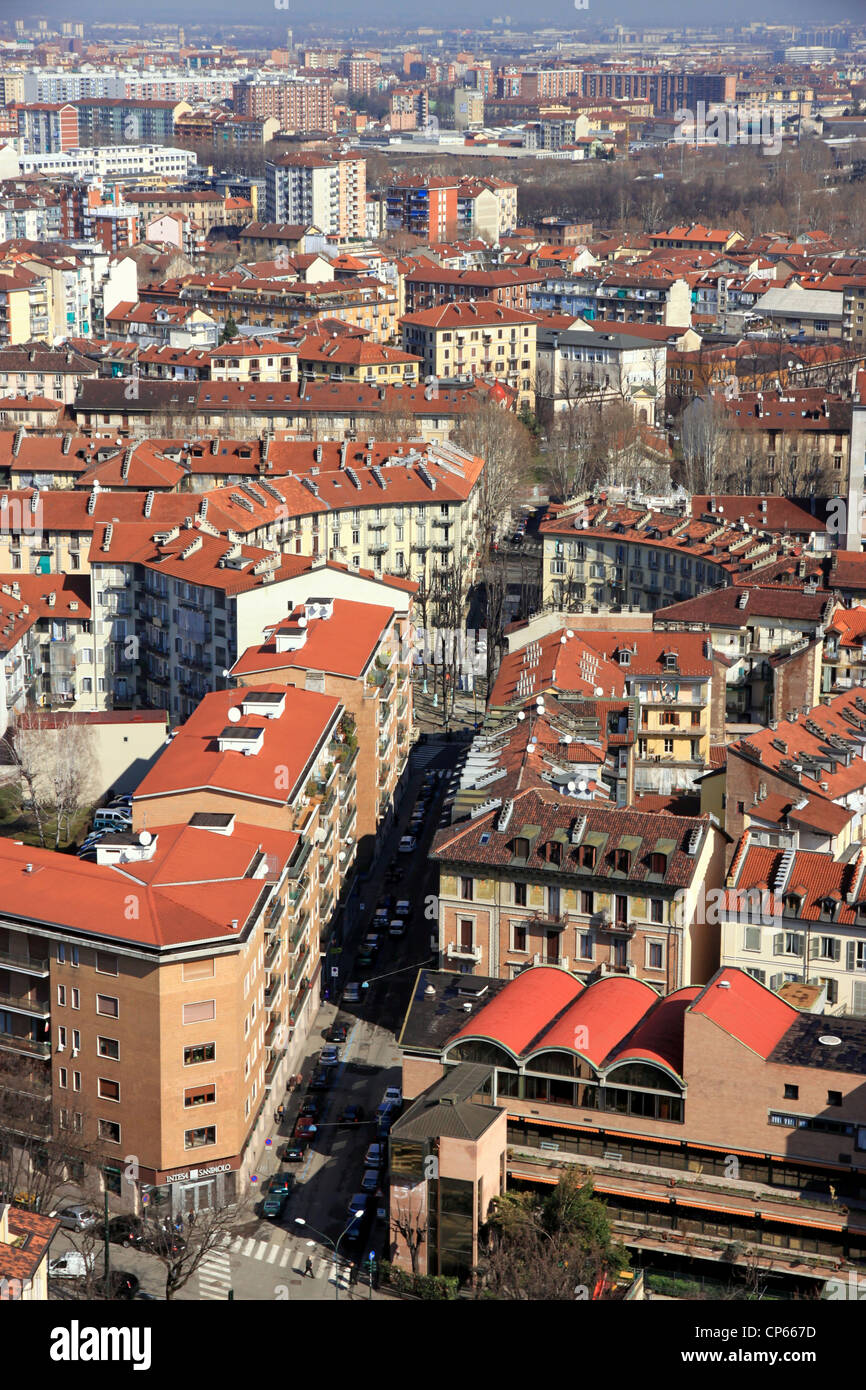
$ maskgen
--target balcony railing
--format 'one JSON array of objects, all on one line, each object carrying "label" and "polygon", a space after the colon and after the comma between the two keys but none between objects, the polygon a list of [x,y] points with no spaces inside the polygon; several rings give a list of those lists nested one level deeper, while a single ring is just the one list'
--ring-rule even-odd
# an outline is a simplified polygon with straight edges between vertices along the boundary
[{"label": "balcony railing", "polygon": [[50,960],[46,957],[28,957],[10,953],[6,951],[0,951],[0,966],[12,969],[24,973],[42,976],[48,975],[50,971]]},{"label": "balcony railing", "polygon": [[477,963],[481,961],[481,947],[477,945],[469,946],[461,945],[458,943],[449,943],[446,949],[446,957],[467,960],[471,960]]},{"label": "balcony railing", "polygon": [[50,1015],[50,1001],[30,1000],[0,991],[0,1007],[23,1013],[27,1015],[45,1018]]},{"label": "balcony railing", "polygon": [[16,1052],[47,1058],[51,1055],[51,1042],[34,1040],[21,1036],[17,1036],[7,1032],[0,1032],[0,1050]]}]

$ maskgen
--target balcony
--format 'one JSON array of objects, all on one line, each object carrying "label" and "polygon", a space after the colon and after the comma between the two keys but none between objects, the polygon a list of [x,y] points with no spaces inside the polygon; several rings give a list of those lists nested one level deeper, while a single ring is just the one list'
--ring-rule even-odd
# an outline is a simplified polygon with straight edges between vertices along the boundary
[{"label": "balcony", "polygon": [[303,974],[310,957],[309,942],[294,966],[289,977],[288,983],[290,990],[295,990]]},{"label": "balcony", "polygon": [[29,999],[25,996],[13,995],[0,990],[0,1007],[32,1018],[48,1018],[50,1014],[50,1002],[46,1000]]},{"label": "balcony", "polygon": [[0,1051],[8,1051],[25,1055],[46,1058],[50,1058],[52,1045],[50,1041],[40,1041],[6,1032],[0,1032]]},{"label": "balcony", "polygon": [[4,951],[0,951],[0,966],[19,972],[43,977],[48,976],[50,969],[50,963],[48,957],[24,957]]},{"label": "balcony", "polygon": [[448,943],[445,954],[447,959],[452,959],[479,963],[481,959],[481,947],[478,945],[468,946],[455,943]]},{"label": "balcony", "polygon": [[266,970],[270,971],[275,967],[280,957],[282,948],[282,940],[280,936],[276,935],[264,955],[264,965]]},{"label": "balcony", "polygon": [[277,980],[264,989],[264,1000],[265,1008],[269,1010],[275,1007],[281,995],[283,982],[281,975]]},{"label": "balcony", "polygon": [[526,920],[526,925],[537,930],[563,931],[568,925],[567,913],[554,914],[543,911],[535,911]]}]

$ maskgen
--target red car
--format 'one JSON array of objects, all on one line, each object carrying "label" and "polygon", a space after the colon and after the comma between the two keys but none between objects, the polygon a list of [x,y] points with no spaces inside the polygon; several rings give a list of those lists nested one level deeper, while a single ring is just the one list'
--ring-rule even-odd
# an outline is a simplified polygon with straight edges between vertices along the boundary
[{"label": "red car", "polygon": [[297,1139],[307,1139],[316,1132],[316,1125],[314,1120],[308,1117],[301,1117],[296,1123],[293,1136]]}]

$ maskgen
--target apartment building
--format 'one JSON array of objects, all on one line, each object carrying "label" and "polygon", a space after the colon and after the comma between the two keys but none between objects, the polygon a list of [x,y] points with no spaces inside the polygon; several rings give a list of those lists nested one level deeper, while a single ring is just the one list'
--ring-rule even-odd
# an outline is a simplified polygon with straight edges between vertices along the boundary
[{"label": "apartment building", "polygon": [[[280,1094],[298,1059],[318,998],[318,907],[315,848],[303,834],[239,818],[227,793],[215,813],[189,806],[188,820],[150,815],[148,836],[115,835],[101,846],[98,864],[4,840],[0,844],[0,876],[4,885],[4,923],[0,933],[0,1071],[6,1084],[28,1090],[27,1130],[70,1140],[70,1178],[85,1179],[75,1150],[82,1144],[109,1192],[123,1196],[126,1208],[138,1209],[144,1192],[158,1211],[177,1213],[242,1198],[263,1152],[270,1090]],[[233,757],[249,770],[250,762],[238,751],[220,756],[224,770]],[[193,756],[185,771],[204,781]],[[138,1156],[134,1182],[124,1156]]]},{"label": "apartment building", "polygon": [[743,832],[748,808],[773,794],[798,799],[806,795],[855,813],[854,835],[860,830],[866,786],[866,688],[854,687],[849,691],[822,697],[822,702],[809,710],[792,706],[783,718],[728,745],[724,781],[725,830],[737,843]]},{"label": "apartment building", "polygon": [[866,280],[858,278],[848,282],[843,286],[842,323],[842,340],[860,348],[866,335]]},{"label": "apartment building", "polygon": [[299,134],[330,133],[335,125],[334,103],[330,82],[321,78],[284,74],[275,79],[246,78],[236,84],[234,97],[236,109],[241,116],[272,117],[278,120],[280,130]]},{"label": "apartment building", "polygon": [[265,217],[267,222],[302,223],[319,227],[325,234],[343,239],[366,237],[366,161],[352,154],[333,156],[304,152],[267,162],[265,180]]},{"label": "apartment building", "polygon": [[391,181],[386,194],[387,232],[403,231],[428,243],[449,242],[456,239],[458,228],[458,181],[445,178],[429,178],[408,175]]},{"label": "apartment building", "polygon": [[625,696],[640,701],[640,714],[634,770],[634,792],[667,794],[689,787],[709,762],[710,744],[724,737],[725,660],[715,659],[711,643],[703,634],[688,632],[674,636],[638,631],[615,632],[581,627],[579,632],[560,628],[536,640],[515,645],[504,658],[489,698],[492,706],[503,706],[523,696],[545,699],[548,690],[555,695],[593,685],[596,698]]},{"label": "apartment building", "polygon": [[0,574],[0,657],[3,663],[3,679],[0,683],[0,727],[5,731],[15,715],[27,707],[97,709],[106,707],[105,681],[99,674],[91,618],[90,587],[85,576],[26,574]]},{"label": "apartment building", "polygon": [[182,183],[197,162],[195,152],[161,145],[137,145],[124,144],[84,148],[78,147],[51,154],[23,154],[20,158],[21,173],[79,177],[91,175],[105,178],[127,176],[170,183]]},{"label": "apartment building", "polygon": [[572,603],[588,604],[593,613],[630,606],[646,611],[733,583],[760,582],[761,571],[793,550],[793,539],[745,521],[733,521],[721,515],[714,519],[612,505],[589,498],[552,506],[538,526],[543,545],[543,601],[559,608]]},{"label": "apartment building", "polygon": [[[509,981],[421,969],[401,1033],[404,1097],[415,1101],[392,1129],[391,1214],[410,1201],[429,1215],[420,1225],[427,1269],[467,1276],[473,1265],[474,1214],[507,1185],[547,1185],[575,1160],[590,1170],[595,1194],[604,1200],[614,1233],[632,1251],[636,1262],[681,1272],[683,1262],[711,1278],[730,1278],[755,1267],[779,1297],[818,1296],[827,1280],[855,1274],[866,1250],[866,1231],[860,1210],[865,1181],[861,1116],[863,1021],[800,1011],[739,969],[722,968],[702,987],[687,987],[663,998],[645,981],[614,977],[584,985],[565,971],[541,965]],[[458,1171],[439,1114],[447,1100],[465,1122]],[[424,1161],[438,1150],[446,1155],[448,1182],[438,1185],[435,1164]],[[622,1163],[640,1167],[640,1185]],[[493,1128],[505,1115],[506,1133]],[[828,1183],[837,1201],[827,1204]]]},{"label": "apartment building", "polygon": [[[320,690],[340,700],[349,734],[346,747],[357,780],[351,798],[347,788],[341,793],[345,806],[340,819],[340,844],[350,836],[357,842],[360,862],[369,863],[392,823],[407,781],[412,722],[412,689],[410,677],[410,636],[408,626],[391,607],[326,596],[305,598],[265,630],[263,642],[244,651],[231,669],[231,676],[248,687],[278,683],[310,690]],[[315,592],[316,576],[309,574],[310,596]]]},{"label": "apartment building", "polygon": [[428,310],[403,316],[400,320],[403,349],[423,358],[425,375],[446,379],[464,375],[489,376],[505,383],[516,392],[519,403],[532,409],[535,401],[537,319],[530,314],[484,300],[470,301],[450,303]]},{"label": "apartment building", "polygon": [[68,103],[37,102],[13,107],[17,122],[21,154],[34,156],[60,153],[79,146],[79,121],[76,107]]},{"label": "apartment building", "polygon": [[766,723],[771,719],[783,718],[788,709],[817,705],[822,690],[831,688],[822,682],[824,642],[834,602],[829,595],[789,589],[742,585],[719,590],[655,610],[653,629],[671,634],[699,629],[708,633],[714,653],[728,660],[726,717],[734,722]]},{"label": "apartment building", "polygon": [[294,349],[297,375],[305,381],[313,380],[339,382],[353,382],[377,386],[418,386],[420,357],[380,343],[367,341],[357,336],[342,335],[329,338],[317,335],[299,339]]},{"label": "apartment building", "polygon": [[691,293],[688,281],[683,277],[672,275],[651,276],[645,271],[633,271],[623,268],[613,271],[600,267],[574,272],[564,270],[557,276],[548,275],[540,286],[530,291],[531,311],[540,314],[566,314],[591,320],[602,319],[619,322],[688,327],[691,322]]},{"label": "apartment building", "polygon": [[30,343],[25,340],[24,344],[0,349],[0,391],[4,394],[24,394],[45,395],[72,405],[82,380],[98,377],[98,364],[71,349],[52,348],[43,342]]},{"label": "apartment building", "polygon": [[720,908],[722,964],[736,966],[777,992],[787,984],[811,985],[820,990],[825,1013],[866,1017],[866,895],[863,891],[866,849],[857,843],[839,859],[830,852],[762,845],[757,830],[747,830],[739,842],[727,876],[724,905]]},{"label": "apartment building", "polygon": [[551,326],[541,322],[537,334],[537,412],[550,422],[557,412],[573,408],[581,399],[598,407],[608,402],[622,402],[632,406],[636,419],[655,428],[659,410],[663,409],[666,374],[666,344],[628,334]]},{"label": "apartment building", "polygon": [[706,981],[718,965],[718,928],[705,920],[702,891],[722,882],[726,837],[708,818],[661,815],[576,802],[571,796],[543,788],[528,788],[436,834],[432,854],[439,867],[439,951],[442,964],[484,976],[512,978],[534,963],[554,964],[587,981],[615,973],[648,981],[663,993]]},{"label": "apartment building", "polygon": [[508,267],[497,270],[470,269],[454,270],[428,263],[410,271],[403,279],[406,312],[410,314],[452,302],[486,300],[503,307],[528,312],[530,308],[529,289],[543,280],[542,273],[523,267]]},{"label": "apartment building", "polygon": [[[157,145],[170,143],[175,132],[175,126],[180,117],[190,109],[187,102],[168,99],[144,101],[132,98],[95,96],[75,100],[79,132],[89,145],[120,143]],[[71,143],[78,144],[78,138]]]}]

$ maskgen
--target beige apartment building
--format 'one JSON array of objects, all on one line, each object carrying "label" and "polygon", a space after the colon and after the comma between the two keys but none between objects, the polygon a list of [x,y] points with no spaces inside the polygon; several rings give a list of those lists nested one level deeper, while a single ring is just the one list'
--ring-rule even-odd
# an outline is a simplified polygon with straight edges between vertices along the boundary
[{"label": "beige apartment building", "polygon": [[481,299],[449,303],[400,318],[403,349],[422,358],[424,376],[446,379],[467,374],[476,377],[493,377],[506,383],[517,392],[519,404],[533,408],[536,377],[536,345],[537,319],[531,314]]}]

